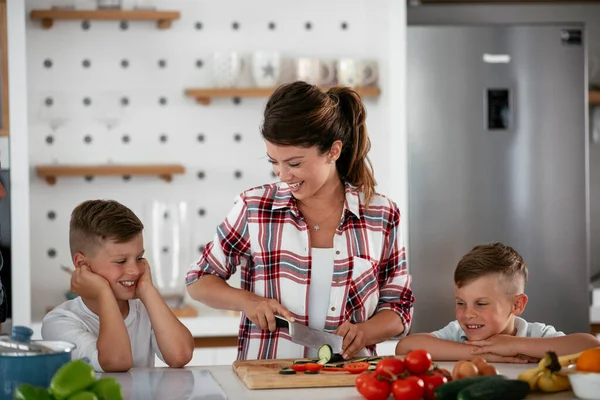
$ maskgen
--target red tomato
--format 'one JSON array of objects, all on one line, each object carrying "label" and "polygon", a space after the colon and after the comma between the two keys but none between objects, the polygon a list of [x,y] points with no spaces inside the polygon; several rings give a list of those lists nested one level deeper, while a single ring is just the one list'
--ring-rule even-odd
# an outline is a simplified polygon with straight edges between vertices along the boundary
[{"label": "red tomato", "polygon": [[305,364],[306,371],[312,372],[316,372],[320,371],[323,367],[323,365],[322,364],[314,363],[309,363]]},{"label": "red tomato", "polygon": [[376,374],[366,372],[361,374],[356,378],[355,385],[359,393],[368,400],[385,400],[389,397],[391,389],[389,381],[385,380],[379,379]]},{"label": "red tomato", "polygon": [[429,371],[419,376],[423,380],[425,389],[424,396],[425,400],[435,400],[434,389],[439,386],[448,382],[447,378],[438,372],[433,372]]},{"label": "red tomato", "polygon": [[399,379],[393,382],[392,385],[391,390],[395,400],[421,400],[424,394],[424,381],[417,376],[410,376],[404,379]]},{"label": "red tomato", "polygon": [[425,350],[415,350],[408,353],[404,359],[404,364],[406,368],[410,372],[415,375],[419,375],[427,371],[431,367],[432,363],[431,355]]},{"label": "red tomato", "polygon": [[307,370],[306,363],[303,363],[299,364],[293,364],[291,367],[294,371],[299,372],[303,372]]},{"label": "red tomato", "polygon": [[359,374],[366,371],[369,368],[370,364],[366,362],[352,362],[354,363],[345,364],[343,368],[347,371],[354,374]]},{"label": "red tomato", "polygon": [[439,368],[435,367],[433,371],[434,372],[440,374],[446,378],[448,382],[452,381],[452,374],[448,370],[443,368]]},{"label": "red tomato", "polygon": [[386,358],[381,360],[377,362],[375,371],[378,375],[390,378],[392,378],[392,375],[396,376],[399,375],[405,371],[405,366],[401,359],[395,358]]}]

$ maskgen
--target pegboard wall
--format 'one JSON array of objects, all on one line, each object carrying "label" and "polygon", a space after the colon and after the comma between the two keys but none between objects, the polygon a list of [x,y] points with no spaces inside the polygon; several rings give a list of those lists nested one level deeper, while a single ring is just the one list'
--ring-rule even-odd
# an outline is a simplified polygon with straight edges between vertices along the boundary
[{"label": "pegboard wall", "polygon": [[[83,200],[97,198],[115,199],[132,208],[147,226],[145,247],[151,264],[158,245],[162,251],[169,251],[168,244],[152,243],[148,230],[153,224],[150,208],[153,201],[187,203],[190,245],[182,250],[183,270],[198,258],[200,250],[215,235],[215,229],[231,208],[235,195],[247,188],[274,181],[259,131],[266,98],[216,99],[206,107],[183,95],[186,88],[212,87],[211,54],[220,51],[236,51],[248,56],[257,51],[278,51],[283,58],[312,57],[331,59],[346,57],[373,59],[379,62],[381,97],[365,100],[372,143],[371,157],[379,183],[378,191],[386,193],[390,186],[390,138],[386,86],[390,73],[387,63],[390,45],[385,2],[376,5],[366,0],[310,0],[299,2],[272,0],[241,1],[227,0],[158,0],[153,2],[158,9],[181,11],[181,17],[168,30],[158,30],[155,22],[97,21],[56,21],[51,29],[44,30],[38,21],[27,20],[27,62],[29,121],[29,149],[31,172],[31,242],[32,320],[40,321],[47,309],[65,301],[64,293],[69,287],[69,276],[59,271],[60,265],[72,265],[68,244],[68,225],[71,210]],[[186,172],[167,183],[155,177],[59,177],[55,185],[49,185],[34,173],[36,164],[74,164],[135,163],[143,164],[178,163],[185,166]],[[101,118],[108,99],[119,101],[118,118],[110,122]],[[50,8],[52,0],[26,0],[27,10]],[[48,103],[61,111],[57,115],[49,115]],[[243,80],[242,85],[250,85],[250,79]],[[124,1],[125,9],[133,6]]]}]

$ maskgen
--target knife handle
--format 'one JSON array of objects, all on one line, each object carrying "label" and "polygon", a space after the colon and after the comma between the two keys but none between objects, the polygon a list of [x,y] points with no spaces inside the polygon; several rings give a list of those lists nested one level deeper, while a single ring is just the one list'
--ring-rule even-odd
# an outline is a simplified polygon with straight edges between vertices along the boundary
[{"label": "knife handle", "polygon": [[284,328],[289,329],[289,322],[281,317],[276,316],[275,318],[276,322],[276,327],[279,328]]}]

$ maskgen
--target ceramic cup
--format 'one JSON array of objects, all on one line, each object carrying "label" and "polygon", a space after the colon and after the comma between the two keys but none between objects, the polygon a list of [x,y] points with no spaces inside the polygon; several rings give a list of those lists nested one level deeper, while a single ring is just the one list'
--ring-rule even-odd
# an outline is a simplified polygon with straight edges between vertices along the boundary
[{"label": "ceramic cup", "polygon": [[377,62],[372,60],[363,60],[348,58],[343,58],[338,61],[337,76],[338,84],[351,87],[357,87],[373,85],[377,82],[378,74]]},{"label": "ceramic cup", "polygon": [[213,82],[215,86],[223,88],[228,87],[235,87],[241,74],[244,62],[242,56],[236,52],[215,52],[212,57],[213,65],[212,71],[213,73]]},{"label": "ceramic cup", "polygon": [[276,52],[255,52],[252,57],[252,71],[255,83],[257,87],[267,88],[276,86],[279,80],[281,69],[280,55]]},{"label": "ceramic cup", "polygon": [[304,81],[311,84],[324,86],[326,85],[330,85],[334,82],[335,74],[335,69],[330,62],[324,62],[318,59],[312,58],[298,58],[296,61],[296,76],[297,80]]}]

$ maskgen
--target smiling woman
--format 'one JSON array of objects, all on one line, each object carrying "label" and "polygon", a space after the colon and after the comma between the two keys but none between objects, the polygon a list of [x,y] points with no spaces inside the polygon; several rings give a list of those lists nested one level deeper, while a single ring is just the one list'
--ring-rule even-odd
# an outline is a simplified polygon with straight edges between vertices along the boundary
[{"label": "smiling woman", "polygon": [[[400,226],[400,213],[395,203],[375,192],[375,180],[368,156],[370,142],[366,127],[366,111],[358,94],[347,87],[334,87],[325,92],[303,81],[278,87],[267,103],[261,132],[265,142],[268,159],[281,182],[248,190],[239,195],[232,210],[218,228],[213,241],[208,244],[199,260],[191,266],[187,276],[188,291],[193,298],[215,308],[242,311],[238,351],[238,359],[297,358],[316,355],[316,351],[292,342],[288,329],[276,327],[275,314],[317,330],[335,333],[343,337],[342,354],[347,359],[361,351],[375,354],[375,344],[407,332],[411,322],[413,297],[410,288]],[[242,289],[232,288],[225,282],[239,268],[241,273]]]}]

